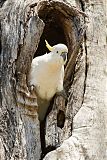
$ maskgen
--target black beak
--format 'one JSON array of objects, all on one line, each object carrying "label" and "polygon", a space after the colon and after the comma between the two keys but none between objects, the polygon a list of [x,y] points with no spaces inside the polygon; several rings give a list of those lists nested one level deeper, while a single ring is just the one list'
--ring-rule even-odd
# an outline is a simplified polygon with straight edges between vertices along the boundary
[{"label": "black beak", "polygon": [[67,52],[62,52],[61,55],[65,63],[67,60]]}]

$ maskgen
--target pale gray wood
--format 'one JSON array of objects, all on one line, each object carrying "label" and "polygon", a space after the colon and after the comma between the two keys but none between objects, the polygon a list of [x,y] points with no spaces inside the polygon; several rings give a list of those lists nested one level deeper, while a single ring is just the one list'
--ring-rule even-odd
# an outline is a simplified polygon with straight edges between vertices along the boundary
[{"label": "pale gray wood", "polygon": [[[107,82],[107,78],[105,74],[105,70],[107,65],[107,39],[106,41],[107,33],[107,29],[105,23],[107,19],[107,13],[106,4],[107,2],[102,0],[100,1],[83,1],[85,13],[89,16],[89,19],[86,19],[85,23],[86,23],[88,27],[87,30],[83,45],[82,58],[81,55],[77,64],[76,63],[74,78],[70,91],[71,94],[70,101],[72,105],[73,122],[72,127],[72,136],[63,142],[62,145],[55,150],[47,154],[44,160],[54,160],[61,159],[63,160],[68,159],[77,160],[81,159],[94,160],[94,159],[98,160],[102,159],[103,160],[107,160],[107,140],[106,136],[107,132],[107,127],[106,123],[107,119],[107,94],[106,96],[107,88],[106,90]],[[65,131],[67,133],[68,131],[68,127]]]},{"label": "pale gray wood", "polygon": [[37,107],[36,94],[32,93],[29,100],[29,93],[27,85],[27,75],[29,71],[31,61],[35,52],[37,48],[40,37],[43,31],[44,25],[43,21],[39,19],[37,15],[36,10],[34,12],[30,6],[33,1],[25,1],[21,0],[17,1],[9,1],[4,1],[6,2],[2,5],[1,12],[1,56],[0,54],[1,64],[1,92],[0,122],[0,128],[1,132],[0,137],[0,159],[10,160],[23,160],[27,159],[31,160],[39,160],[41,155],[40,129],[37,112]]},{"label": "pale gray wood", "polygon": [[[49,1],[47,0],[43,1],[33,0],[8,0],[6,1],[0,1],[0,43],[0,51],[1,49],[0,58],[0,135],[0,160],[39,160],[42,154],[45,160],[71,160],[107,160],[107,88],[107,28],[106,24],[107,20],[107,0],[53,0]],[[68,100],[66,103],[64,98],[60,96],[56,96],[51,104],[52,109],[46,117],[45,126],[45,131],[42,130],[42,139],[40,139],[40,123],[38,120],[38,110],[37,99],[35,91],[31,91],[27,79],[29,72],[32,59],[37,49],[45,24],[41,18],[45,14],[53,8],[53,7],[61,13],[60,22],[64,30],[65,37],[69,50],[68,61],[69,61],[65,70],[65,77],[64,86],[67,92]],[[85,35],[84,28],[85,24],[87,28]],[[83,29],[80,33],[78,29]]]}]

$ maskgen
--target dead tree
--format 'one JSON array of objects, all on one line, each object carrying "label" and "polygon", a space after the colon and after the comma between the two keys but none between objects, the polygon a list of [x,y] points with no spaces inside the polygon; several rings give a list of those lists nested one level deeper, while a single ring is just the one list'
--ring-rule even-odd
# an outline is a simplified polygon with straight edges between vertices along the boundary
[{"label": "dead tree", "polygon": [[[107,41],[107,13],[106,0],[65,0],[25,0],[1,0],[0,3],[0,70],[0,100],[1,104],[0,109],[0,160],[38,160],[42,159],[47,160],[103,160],[107,160],[107,127],[106,123],[107,119]],[[52,46],[58,43],[63,43],[67,45],[69,49],[68,60],[65,71],[64,87],[66,91],[68,99],[66,100],[60,96],[55,96],[52,101],[41,129],[38,117],[38,107],[36,93],[30,91],[28,81],[28,76],[32,59],[47,52],[45,45],[45,39],[47,39]]]}]

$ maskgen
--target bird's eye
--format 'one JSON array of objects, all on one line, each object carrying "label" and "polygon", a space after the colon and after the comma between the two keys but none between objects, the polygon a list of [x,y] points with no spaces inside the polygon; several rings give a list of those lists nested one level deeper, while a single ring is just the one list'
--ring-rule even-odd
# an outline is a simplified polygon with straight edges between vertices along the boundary
[{"label": "bird's eye", "polygon": [[58,53],[58,51],[55,52]]}]

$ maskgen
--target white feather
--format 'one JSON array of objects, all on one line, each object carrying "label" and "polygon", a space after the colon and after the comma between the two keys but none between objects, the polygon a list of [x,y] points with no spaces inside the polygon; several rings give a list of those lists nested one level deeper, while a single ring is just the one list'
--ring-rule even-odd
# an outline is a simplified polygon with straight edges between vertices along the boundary
[{"label": "white feather", "polygon": [[56,92],[61,92],[59,91],[63,90],[63,86],[64,70],[64,66],[62,56],[61,58],[60,54],[56,54],[52,52],[48,53],[50,54],[47,54],[34,58],[31,65],[31,69],[29,77],[30,85],[32,85],[36,86],[37,92],[39,96],[43,99],[45,99],[49,100],[54,96]]}]

